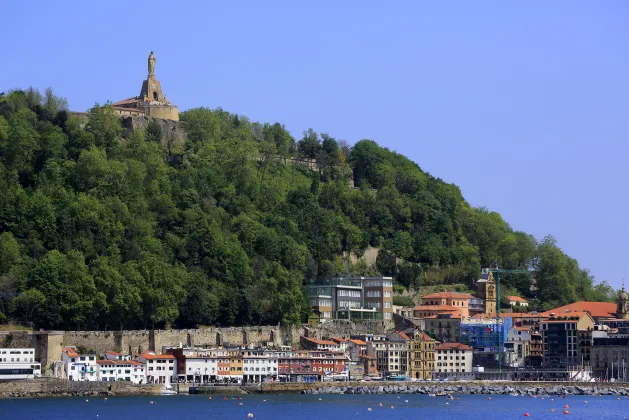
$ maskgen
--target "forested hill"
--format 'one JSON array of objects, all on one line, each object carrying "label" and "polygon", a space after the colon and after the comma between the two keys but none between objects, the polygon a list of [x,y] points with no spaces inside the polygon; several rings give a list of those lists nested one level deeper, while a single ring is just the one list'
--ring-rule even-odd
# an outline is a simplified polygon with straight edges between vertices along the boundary
[{"label": "forested hill", "polygon": [[[307,318],[311,308],[302,292],[303,280],[347,272],[341,256],[375,247],[382,249],[375,268],[360,261],[349,269],[354,274],[380,273],[394,276],[403,285],[464,283],[470,286],[483,267],[499,262],[502,268],[535,268],[541,303],[545,308],[582,299],[607,299],[614,293],[605,283],[595,286],[591,275],[560,250],[551,236],[538,243],[532,236],[513,230],[496,212],[469,207],[458,187],[431,176],[405,157],[364,139],[352,146],[309,129],[298,141],[280,124],[253,123],[243,116],[202,108],[187,110],[180,118],[190,137],[185,147],[162,146],[159,125],[151,124],[145,133],[135,133],[122,140],[119,118],[107,107],[94,107],[85,126],[67,112],[66,101],[51,94],[27,90],[0,95],[0,293],[0,318],[19,319],[43,328],[129,328],[174,325],[182,326],[299,323]],[[319,172],[284,163],[292,155],[318,159]],[[506,277],[505,287],[528,297],[528,277]],[[6,293],[21,293],[10,299]]]}]

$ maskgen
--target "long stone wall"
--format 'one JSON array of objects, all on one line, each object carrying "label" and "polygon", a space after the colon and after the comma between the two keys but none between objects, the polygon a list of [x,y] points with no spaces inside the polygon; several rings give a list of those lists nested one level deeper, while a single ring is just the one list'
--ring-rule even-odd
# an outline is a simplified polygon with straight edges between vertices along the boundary
[{"label": "long stone wall", "polygon": [[383,334],[392,330],[394,326],[376,321],[346,321],[338,320],[322,324],[309,326],[273,326],[216,328],[212,327],[196,329],[170,330],[134,330],[112,331],[55,331],[41,332],[19,331],[0,331],[0,347],[24,347],[35,348],[35,358],[42,363],[43,373],[47,374],[51,372],[53,363],[61,360],[61,349],[65,346],[75,346],[87,351],[93,351],[100,354],[111,350],[131,354],[136,354],[147,351],[161,352],[165,346],[188,346],[209,347],[230,344],[240,346],[277,346],[282,345],[297,346],[301,335],[315,338],[348,337],[353,334]]}]

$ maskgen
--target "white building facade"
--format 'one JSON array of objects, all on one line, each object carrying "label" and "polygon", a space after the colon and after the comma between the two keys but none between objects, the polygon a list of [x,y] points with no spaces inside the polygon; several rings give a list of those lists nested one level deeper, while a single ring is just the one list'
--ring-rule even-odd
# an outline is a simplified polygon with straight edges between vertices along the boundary
[{"label": "white building facade", "polygon": [[145,353],[137,357],[137,361],[144,364],[147,383],[155,384],[160,383],[174,382],[176,373],[176,358],[172,355],[165,355],[161,354],[159,355],[152,353]]},{"label": "white building facade", "polygon": [[30,379],[41,376],[41,364],[35,361],[35,348],[0,348],[0,381],[5,380],[9,380]]},{"label": "white building facade", "polygon": [[278,377],[278,356],[276,352],[261,350],[242,350],[243,366],[243,380],[249,383],[259,383],[266,382],[270,380],[276,380]]},{"label": "white building facade", "polygon": [[62,350],[62,359],[67,379],[71,381],[98,381],[98,369],[96,361],[97,358],[95,354],[79,354],[74,347],[64,347]]},{"label": "white building facade", "polygon": [[435,346],[436,364],[435,368],[437,373],[463,373],[472,372],[472,365],[473,349],[466,345],[458,343],[442,343]]}]

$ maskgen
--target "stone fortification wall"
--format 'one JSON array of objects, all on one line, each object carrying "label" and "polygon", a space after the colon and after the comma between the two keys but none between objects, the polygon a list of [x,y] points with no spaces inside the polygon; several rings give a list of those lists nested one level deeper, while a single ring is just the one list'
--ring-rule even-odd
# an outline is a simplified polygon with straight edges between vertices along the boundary
[{"label": "stone fortification wall", "polygon": [[172,330],[134,330],[112,331],[52,331],[46,332],[8,331],[0,332],[0,346],[9,347],[22,347],[35,348],[35,358],[41,362],[45,374],[49,372],[53,363],[61,360],[61,349],[65,346],[75,346],[88,351],[94,351],[99,354],[112,350],[130,354],[136,354],[147,351],[161,352],[165,346],[187,346],[210,347],[228,344],[241,346],[245,345],[260,346],[299,345],[299,337],[303,335],[314,338],[347,337],[353,334],[382,334],[391,330],[392,326],[375,321],[333,321],[323,324],[311,326],[278,326],[240,327],[220,328],[212,327],[196,329]]},{"label": "stone fortification wall", "polygon": [[121,117],[121,123],[123,130],[123,137],[127,136],[132,132],[140,130],[145,131],[152,120],[159,125],[161,132],[161,144],[166,147],[171,147],[177,145],[183,145],[187,138],[186,132],[180,122],[166,119],[156,118],[152,118],[144,116],[138,117]]}]

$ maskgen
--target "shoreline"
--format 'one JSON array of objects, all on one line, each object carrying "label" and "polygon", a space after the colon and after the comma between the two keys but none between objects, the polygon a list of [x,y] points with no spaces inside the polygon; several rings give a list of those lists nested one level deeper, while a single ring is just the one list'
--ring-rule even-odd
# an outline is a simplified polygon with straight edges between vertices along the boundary
[{"label": "shoreline", "polygon": [[[319,383],[268,383],[260,385],[228,386],[196,386],[192,384],[173,384],[173,388],[178,390],[181,395],[233,395],[304,394],[308,395],[333,394],[416,394],[505,395],[541,396],[552,395],[566,396],[589,395],[629,396],[629,383],[619,383],[561,382],[458,381],[454,382],[419,383],[415,382],[341,382]],[[42,378],[31,380],[0,382],[0,399],[13,398],[25,398],[117,396],[161,396],[161,385],[138,385],[122,382],[71,382],[58,379]]]}]

